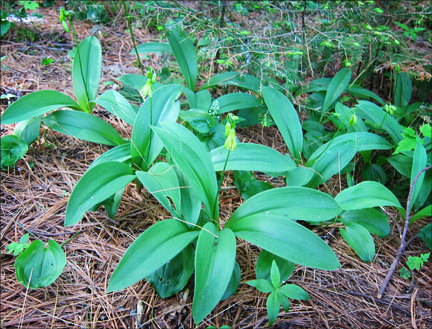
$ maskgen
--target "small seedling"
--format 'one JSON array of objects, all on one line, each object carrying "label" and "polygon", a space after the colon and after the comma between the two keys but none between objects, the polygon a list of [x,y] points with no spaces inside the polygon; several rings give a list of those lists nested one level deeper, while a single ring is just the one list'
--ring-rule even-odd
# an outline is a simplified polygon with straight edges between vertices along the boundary
[{"label": "small seedling", "polygon": [[11,254],[9,253],[13,252],[14,256],[17,256],[27,248],[31,245],[27,242],[29,238],[29,232],[21,237],[19,243],[18,242],[14,242],[8,245],[6,248],[8,250],[8,254]]},{"label": "small seedling", "polygon": [[421,268],[424,264],[424,262],[428,261],[430,254],[431,253],[426,253],[428,254],[421,254],[420,257],[414,257],[410,256],[408,257],[408,261],[406,263],[410,270],[411,271],[409,271],[403,267],[399,270],[400,272],[400,276],[405,279],[409,279],[411,276],[411,272],[415,269],[420,270]]}]

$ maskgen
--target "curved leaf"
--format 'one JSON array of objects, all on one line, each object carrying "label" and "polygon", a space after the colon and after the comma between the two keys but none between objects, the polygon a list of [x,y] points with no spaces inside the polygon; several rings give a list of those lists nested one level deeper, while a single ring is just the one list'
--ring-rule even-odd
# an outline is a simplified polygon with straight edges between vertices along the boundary
[{"label": "curved leaf", "polygon": [[92,168],[93,167],[98,164],[109,161],[113,161],[129,163],[131,158],[131,152],[130,143],[124,143],[124,144],[116,146],[113,148],[104,153],[94,160],[88,169]]},{"label": "curved leaf", "polygon": [[186,225],[174,219],[168,219],[156,223],[145,231],[129,246],[111,277],[108,285],[107,292],[112,292],[126,288],[134,284],[148,276],[172,259],[191,243],[198,235],[199,231],[189,231]]},{"label": "curved leaf", "polygon": [[53,283],[61,274],[66,264],[66,257],[64,252],[60,246],[55,241],[50,239],[48,243],[48,248],[45,248],[45,244],[39,240],[34,241],[23,253],[17,257],[14,265],[18,282],[31,289],[36,289],[39,287],[45,287]]},{"label": "curved leaf", "polygon": [[186,82],[187,87],[191,90],[195,92],[195,89],[198,71],[198,63],[196,59],[196,55],[195,48],[191,40],[180,35],[180,31],[176,28],[172,28],[167,36],[170,46]]},{"label": "curved leaf", "polygon": [[[166,43],[156,42],[150,42],[136,46],[138,54],[149,53],[161,54],[164,53],[170,53],[171,51],[171,47],[170,45]],[[129,54],[131,55],[135,55],[136,53],[134,48]]]},{"label": "curved leaf", "polygon": [[353,85],[353,86],[346,89],[347,92],[354,96],[362,98],[371,98],[375,100],[381,104],[383,106],[386,104],[380,97],[373,92],[363,88],[362,87],[357,85]]},{"label": "curved leaf", "polygon": [[[127,74],[118,78],[117,80],[129,86],[134,89],[138,90],[139,92],[143,88],[147,81],[147,77],[142,75],[134,74]],[[153,85],[153,86],[156,90],[162,86],[163,85],[156,81]]]},{"label": "curved leaf", "polygon": [[54,110],[64,107],[68,107],[78,111],[83,111],[81,108],[73,99],[66,95],[57,91],[49,90],[45,90],[41,91],[37,91],[20,98],[9,106],[5,111],[1,117],[1,124],[10,124],[40,116],[41,115]]},{"label": "curved leaf", "polygon": [[14,130],[14,135],[23,140],[29,145],[35,141],[39,136],[40,129],[42,117],[42,115],[40,115],[40,116],[19,122],[16,126]]},{"label": "curved leaf", "polygon": [[[181,218],[180,205],[181,202],[179,182],[177,175],[172,165],[164,162],[158,162],[150,168],[149,172],[136,171],[136,174],[138,178],[152,195],[175,217]],[[174,207],[172,206],[170,200],[173,203]]]},{"label": "curved leaf", "polygon": [[209,88],[218,85],[232,85],[254,91],[258,93],[260,90],[261,80],[252,76],[248,74],[241,74],[237,72],[224,72],[213,77],[204,84],[200,89],[201,90]]},{"label": "curved leaf", "polygon": [[329,179],[333,175],[341,171],[351,160],[355,156],[356,152],[356,142],[351,140],[344,143],[340,143],[331,145],[318,159],[316,163],[311,167],[314,172],[312,179],[305,185],[312,188],[314,188],[318,186]]},{"label": "curved leaf", "polygon": [[[426,151],[422,143],[421,138],[417,137],[416,145],[414,151],[413,162],[412,166],[410,184],[413,184],[414,179],[420,171],[426,167],[427,160],[427,156]],[[417,200],[425,177],[425,172],[423,172],[418,178],[412,190],[412,193],[410,207],[410,211]],[[430,192],[430,186],[429,188],[429,194]]]},{"label": "curved leaf", "polygon": [[301,265],[326,270],[334,270],[340,266],[338,259],[331,248],[320,238],[315,234],[303,226],[294,221],[279,215],[260,213],[240,218],[234,222],[228,221],[223,228],[230,228],[237,237],[248,241],[280,257]]},{"label": "curved leaf", "polygon": [[348,85],[351,78],[351,70],[348,68],[344,68],[337,73],[331,80],[327,90],[323,106],[321,110],[323,113],[327,111],[337,98],[344,92]]},{"label": "curved leaf", "polygon": [[117,131],[109,124],[100,118],[88,113],[68,110],[58,110],[47,115],[43,120],[45,125],[57,131],[69,136],[75,137],[79,139],[91,142],[115,146],[123,144],[125,143]]},{"label": "curved leaf", "polygon": [[[213,309],[221,299],[229,284],[234,269],[236,250],[236,240],[233,232],[229,229],[223,229],[217,233],[214,223],[207,223],[201,231],[197,242],[195,258],[195,286],[193,303],[192,308],[193,317],[196,324],[200,323]],[[215,235],[219,236],[216,239]]]},{"label": "curved leaf", "polygon": [[364,119],[370,120],[378,126],[378,127],[382,125],[382,129],[386,130],[396,145],[402,140],[402,135],[403,131],[401,126],[399,124],[393,117],[389,115],[381,108],[373,103],[366,101],[362,101],[360,100],[356,106],[358,110],[355,114]]},{"label": "curved leaf", "polygon": [[[294,163],[290,161],[280,153],[269,147],[259,144],[243,143],[239,143],[234,151],[231,152],[227,164],[226,170],[262,171],[267,171],[270,169],[276,172],[284,172],[289,170],[295,168]],[[210,152],[215,171],[222,171],[229,151],[222,146],[214,149]]]},{"label": "curved leaf", "polygon": [[370,234],[367,229],[360,225],[355,223],[347,223],[345,226],[346,229],[339,228],[340,232],[342,236],[347,242],[350,247],[352,247],[359,256],[363,261],[368,262],[372,261],[375,254],[375,245],[373,240]]},{"label": "curved leaf", "polygon": [[[159,127],[161,122],[176,122],[180,109],[180,105],[177,99],[180,95],[181,85],[168,85],[160,88],[153,93],[152,106],[150,106],[151,101],[149,96],[141,107],[136,117],[131,139],[131,149],[132,159],[134,166],[146,171],[157,157],[163,148],[162,142],[157,135],[154,134],[149,125]],[[152,107],[152,115],[149,114]],[[152,122],[149,121],[152,116]]]},{"label": "curved leaf", "polygon": [[283,286],[278,289],[283,295],[291,299],[302,300],[308,300],[310,299],[310,295],[302,288],[294,284],[288,284]]},{"label": "curved leaf", "polygon": [[219,104],[220,109],[217,112],[218,115],[224,113],[247,108],[250,108],[262,105],[258,98],[253,95],[244,93],[231,93],[222,96],[216,99]]},{"label": "curved leaf", "polygon": [[332,197],[325,193],[313,189],[302,187],[283,187],[262,192],[250,198],[241,205],[233,214],[227,223],[225,227],[229,227],[242,218],[248,216],[256,214],[266,214],[282,216],[287,219],[292,219],[310,221],[323,221],[332,219],[340,213],[341,209]]},{"label": "curved leaf", "polygon": [[347,188],[338,194],[335,198],[336,201],[343,210],[357,210],[366,208],[392,206],[398,208],[402,208],[398,200],[392,192],[383,185],[377,182],[369,181],[365,181],[352,187]]},{"label": "curved leaf", "polygon": [[100,105],[106,109],[109,112],[115,115],[130,125],[133,125],[136,117],[136,112],[125,98],[119,93],[113,90],[108,90],[97,98],[97,99],[90,102],[91,105],[95,103]]},{"label": "curved leaf", "polygon": [[373,208],[367,208],[363,209],[355,210],[345,212],[341,217],[340,220],[343,224],[355,223],[360,225],[367,229],[371,233],[375,234],[381,238],[383,238],[390,233],[390,229],[389,222],[387,216],[381,213],[377,210]]},{"label": "curved leaf", "polygon": [[408,104],[411,98],[412,92],[412,83],[407,73],[405,72],[400,72],[397,74],[397,78],[395,86],[394,95],[394,102],[395,106],[402,108],[405,108]]},{"label": "curved leaf", "polygon": [[298,164],[300,160],[303,146],[303,134],[302,129],[298,115],[289,99],[280,92],[274,89],[267,87],[263,87],[262,90],[263,97],[272,117],[277,125],[292,156]]},{"label": "curved leaf", "polygon": [[80,179],[72,192],[67,205],[65,220],[65,226],[73,225],[81,220],[87,210],[93,206],[105,200],[123,188],[133,180],[136,178],[132,169],[128,165],[118,162],[111,161],[98,164],[87,171]]},{"label": "curved leaf", "polygon": [[269,325],[270,326],[275,322],[279,314],[280,306],[281,306],[279,298],[277,291],[272,291],[274,292],[271,292],[267,299],[266,304],[267,311],[268,315]]},{"label": "curved leaf", "polygon": [[95,99],[98,91],[101,73],[102,54],[101,50],[101,46],[98,40],[95,36],[89,36],[80,43],[73,61],[72,72],[73,86],[77,100],[81,107],[86,112],[90,113],[93,108],[94,104],[92,105],[88,104],[88,102]]},{"label": "curved leaf", "polygon": [[160,139],[178,167],[190,183],[197,193],[204,205],[212,218],[214,214],[218,214],[218,202],[216,202],[218,190],[216,179],[216,175],[210,158],[208,153],[204,148],[200,141],[186,128],[178,124],[165,122],[161,124],[162,128],[152,127],[153,130]]}]

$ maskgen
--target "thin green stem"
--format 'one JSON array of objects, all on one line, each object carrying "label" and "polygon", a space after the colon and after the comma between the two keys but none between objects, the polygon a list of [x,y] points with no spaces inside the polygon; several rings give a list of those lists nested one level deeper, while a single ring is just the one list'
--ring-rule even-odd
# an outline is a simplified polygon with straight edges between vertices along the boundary
[{"label": "thin green stem", "polygon": [[377,131],[378,133],[380,131],[383,125],[388,114],[387,110],[386,113],[380,126]]},{"label": "thin green stem", "polygon": [[123,3],[124,8],[129,31],[130,31],[131,37],[136,55],[137,57],[138,64],[142,72],[143,76],[145,76],[144,68],[143,67],[140,60],[136,45],[132,29],[128,13],[127,7],[125,1],[122,1]]},{"label": "thin green stem", "polygon": [[81,231],[79,231],[76,233],[70,238],[66,241],[61,244],[60,247],[62,247],[68,243],[73,239],[79,234],[83,232]]},{"label": "thin green stem", "polygon": [[221,177],[218,188],[214,203],[214,206],[213,219],[216,223],[216,225],[218,232],[220,228],[219,225],[219,216],[216,212],[218,203],[218,199],[221,188],[222,182],[223,184],[224,175],[231,151],[232,150],[228,150],[228,154],[222,171],[221,176]]}]

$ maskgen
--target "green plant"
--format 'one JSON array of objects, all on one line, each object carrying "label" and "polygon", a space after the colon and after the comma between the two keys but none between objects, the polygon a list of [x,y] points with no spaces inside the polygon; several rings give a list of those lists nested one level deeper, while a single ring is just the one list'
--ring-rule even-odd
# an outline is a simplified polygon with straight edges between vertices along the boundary
[{"label": "green plant", "polygon": [[294,284],[285,284],[293,272],[296,265],[263,250],[258,259],[256,267],[256,280],[246,282],[247,284],[256,288],[264,293],[269,293],[266,304],[269,322],[270,327],[275,321],[279,313],[281,304],[285,312],[289,312],[290,306],[288,298],[300,300],[309,300],[310,298],[309,294],[302,288]]},{"label": "green plant", "polygon": [[411,272],[415,269],[420,270],[421,268],[424,264],[424,262],[428,261],[430,254],[431,253],[426,253],[428,254],[421,254],[420,257],[413,256],[409,256],[407,261],[406,264],[408,267],[410,271],[406,270],[403,266],[400,270],[399,268],[400,274],[400,276],[405,279],[409,279],[411,276]]},{"label": "green plant", "polygon": [[8,248],[8,253],[9,255],[12,251],[15,257],[16,256],[17,256],[27,248],[31,245],[27,242],[29,238],[29,233],[27,233],[20,238],[19,243],[17,242],[13,242],[6,247],[7,250]]},{"label": "green plant", "polygon": [[417,32],[420,32],[425,30],[425,28],[420,27],[412,29],[410,28],[406,25],[402,23],[398,22],[393,22],[404,30],[403,37],[407,37],[410,36],[414,41],[415,43],[417,40]]}]

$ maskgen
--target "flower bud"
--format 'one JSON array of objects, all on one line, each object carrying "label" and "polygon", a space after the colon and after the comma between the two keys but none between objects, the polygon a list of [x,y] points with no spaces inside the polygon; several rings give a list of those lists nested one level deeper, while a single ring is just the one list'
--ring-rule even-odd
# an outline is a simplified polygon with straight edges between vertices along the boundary
[{"label": "flower bud", "polygon": [[231,124],[227,122],[226,124],[225,131],[225,137],[227,138],[231,129]]},{"label": "flower bud", "polygon": [[351,114],[353,115],[351,116],[349,122],[349,126],[355,126],[357,123],[357,118],[355,114]]},{"label": "flower bud", "polygon": [[152,80],[151,81],[153,84],[156,83],[156,78],[157,78],[156,74],[153,74],[152,76]]}]

